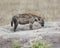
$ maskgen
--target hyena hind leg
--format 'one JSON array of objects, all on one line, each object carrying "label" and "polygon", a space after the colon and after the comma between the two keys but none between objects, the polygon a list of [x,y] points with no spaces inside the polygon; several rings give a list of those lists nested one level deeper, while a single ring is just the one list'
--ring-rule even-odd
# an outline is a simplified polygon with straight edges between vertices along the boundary
[{"label": "hyena hind leg", "polygon": [[15,32],[18,25],[18,23],[15,23],[14,26],[14,32]]}]

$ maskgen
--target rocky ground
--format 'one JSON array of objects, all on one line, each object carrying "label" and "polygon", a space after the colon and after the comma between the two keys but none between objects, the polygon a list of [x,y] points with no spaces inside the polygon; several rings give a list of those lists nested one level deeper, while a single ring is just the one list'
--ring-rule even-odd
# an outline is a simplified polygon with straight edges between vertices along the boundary
[{"label": "rocky ground", "polygon": [[[1,26],[0,29],[0,48],[13,48],[12,45],[15,41],[16,44],[16,42],[21,45],[18,45],[22,47],[20,48],[27,48],[25,46],[32,44],[31,41],[33,42],[33,40],[38,40],[39,38],[43,40],[44,41],[45,41],[52,46],[50,47],[53,48],[60,48],[60,23],[58,22],[49,22],[45,23],[45,24],[44,28],[37,29],[36,28],[36,27],[34,23],[33,25],[33,29],[35,30],[29,30],[29,24],[25,25],[19,25],[16,32],[13,31],[13,27],[9,26],[11,25]],[[37,24],[38,27],[37,28],[39,28],[40,24],[39,27]],[[12,44],[12,42],[13,42],[13,43]]]}]

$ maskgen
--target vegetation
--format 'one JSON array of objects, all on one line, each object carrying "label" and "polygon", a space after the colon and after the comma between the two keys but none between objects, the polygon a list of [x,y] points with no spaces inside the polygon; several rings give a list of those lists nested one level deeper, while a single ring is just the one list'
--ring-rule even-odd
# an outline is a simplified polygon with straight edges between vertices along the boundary
[{"label": "vegetation", "polygon": [[[35,40],[32,46],[25,47],[28,48],[50,48],[50,44],[49,46],[47,43],[40,40],[41,41],[35,42]],[[12,42],[13,48],[20,48],[20,44],[18,42],[14,41]]]},{"label": "vegetation", "polygon": [[48,44],[43,42],[41,41],[42,40],[38,41],[38,43],[34,43],[32,47],[28,47],[31,48],[50,48],[50,44],[49,46]]},{"label": "vegetation", "polygon": [[16,41],[12,41],[12,47],[15,48],[20,48],[20,44]]},{"label": "vegetation", "polygon": [[[60,16],[59,15],[60,15],[59,9],[60,10],[59,6],[60,7],[59,3],[60,4],[58,0],[55,1],[55,0],[32,0],[32,1],[31,0],[7,0],[5,1],[5,0],[0,0],[0,25],[2,25],[2,24],[5,25],[5,22],[7,24],[7,22],[10,23],[9,21],[10,21],[10,19],[13,16],[20,13],[26,13],[27,12],[27,13],[33,13],[34,14],[40,15],[41,14],[43,17],[45,17],[46,20],[47,21],[49,20],[50,21],[51,20],[51,21],[57,21],[57,20],[59,21],[60,20]],[[3,20],[2,22],[1,20]],[[6,19],[4,20],[4,19]],[[2,18],[2,19],[1,18]],[[7,21],[6,21],[7,20]]]}]

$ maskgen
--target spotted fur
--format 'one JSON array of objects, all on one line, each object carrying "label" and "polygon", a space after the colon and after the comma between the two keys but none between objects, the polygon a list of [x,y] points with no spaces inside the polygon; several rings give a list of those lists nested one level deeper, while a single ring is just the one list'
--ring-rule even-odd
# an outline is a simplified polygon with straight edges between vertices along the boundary
[{"label": "spotted fur", "polygon": [[36,15],[32,14],[20,14],[16,15],[12,17],[11,25],[12,27],[14,23],[14,31],[16,31],[16,29],[18,25],[18,24],[22,24],[22,25],[26,24],[30,24],[30,29],[32,30],[33,29],[32,26],[35,21],[38,21],[41,25],[43,28],[44,24],[44,20],[40,17]]}]

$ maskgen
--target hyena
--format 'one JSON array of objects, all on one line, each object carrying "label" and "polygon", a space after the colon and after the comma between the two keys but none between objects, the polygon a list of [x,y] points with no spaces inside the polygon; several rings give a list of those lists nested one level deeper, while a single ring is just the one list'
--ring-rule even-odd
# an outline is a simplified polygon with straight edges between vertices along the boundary
[{"label": "hyena", "polygon": [[33,29],[32,26],[34,22],[34,21],[38,21],[41,25],[43,28],[44,24],[44,20],[40,17],[36,15],[31,14],[27,14],[26,13],[22,14],[18,14],[12,17],[11,25],[12,27],[14,23],[14,31],[16,31],[16,27],[17,29],[18,24],[23,24],[21,25],[28,24],[29,24],[29,27],[31,31]]}]

